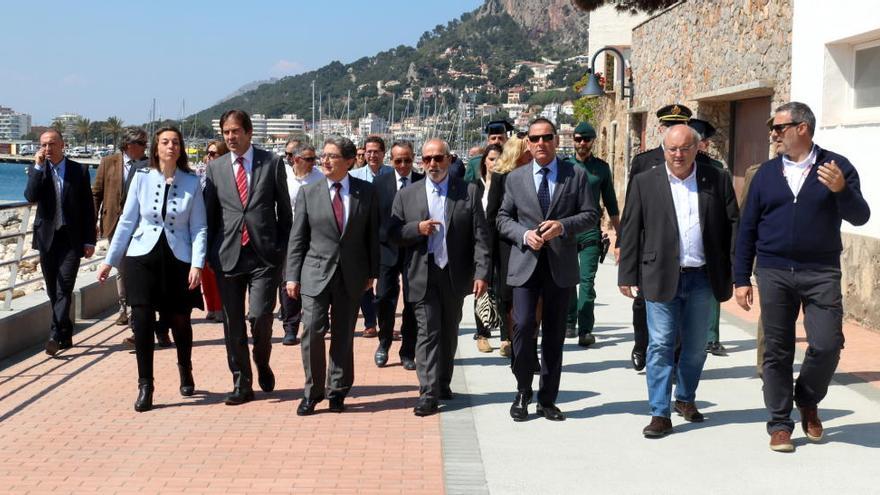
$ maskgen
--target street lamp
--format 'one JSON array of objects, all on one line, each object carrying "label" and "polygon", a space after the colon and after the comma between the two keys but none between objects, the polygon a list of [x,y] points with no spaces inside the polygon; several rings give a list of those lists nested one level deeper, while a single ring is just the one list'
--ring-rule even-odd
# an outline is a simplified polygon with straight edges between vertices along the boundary
[{"label": "street lamp", "polygon": [[595,73],[595,66],[598,55],[604,51],[609,51],[615,54],[619,57],[621,63],[620,80],[621,91],[622,91],[621,97],[629,99],[630,108],[633,104],[634,90],[634,84],[632,76],[626,77],[625,60],[623,54],[615,48],[611,47],[603,47],[594,54],[591,61],[590,68],[587,73],[587,82],[579,93],[580,96],[591,97],[602,96],[606,93],[599,83],[598,77]]}]

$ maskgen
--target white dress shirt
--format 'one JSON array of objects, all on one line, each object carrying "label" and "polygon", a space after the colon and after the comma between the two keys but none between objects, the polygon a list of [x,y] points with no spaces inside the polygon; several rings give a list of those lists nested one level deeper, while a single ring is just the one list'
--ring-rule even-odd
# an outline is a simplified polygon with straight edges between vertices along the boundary
[{"label": "white dress shirt", "polygon": [[[342,197],[344,207],[343,224],[343,231],[344,231],[348,221],[350,212],[350,186],[349,175],[347,174],[342,180],[338,181],[342,186],[339,191]],[[331,202],[331,206],[337,190],[332,186],[337,182],[326,178],[327,185],[329,192]]]},{"label": "white dress shirt", "polygon": [[[252,175],[253,161],[253,157],[254,151],[253,146],[249,146],[246,152],[242,155],[247,179],[248,189],[250,189]],[[230,151],[233,169],[233,178],[237,177],[238,169],[239,166],[237,162],[238,156],[234,152]]]},{"label": "white dress shirt", "polygon": [[396,187],[398,191],[402,188],[401,179],[401,178],[405,177],[407,180],[406,179],[406,184],[407,186],[411,184],[412,184],[413,180],[412,179],[412,171],[407,175],[405,176],[401,176],[395,169],[394,173],[395,175]]},{"label": "white dress shirt", "polygon": [[679,264],[683,267],[700,267],[706,264],[699,213],[699,198],[696,177],[696,163],[689,176],[682,180],[674,176],[666,164],[667,177],[670,185],[677,220],[679,236]]},{"label": "white dress shirt", "polygon": [[795,162],[789,159],[788,155],[783,155],[782,159],[783,167],[783,174],[795,198],[796,198],[817,158],[817,149],[814,144],[811,151],[804,161],[799,162]]},{"label": "white dress shirt", "polygon": [[286,180],[288,188],[292,210],[295,216],[295,201],[300,188],[306,185],[317,181],[326,176],[314,166],[311,170],[310,173],[301,178],[296,176],[292,167],[287,165],[284,169],[286,174]]},{"label": "white dress shirt", "polygon": [[122,182],[124,187],[132,165],[132,163],[136,161],[130,158],[124,151],[122,155],[123,163],[123,167]]}]

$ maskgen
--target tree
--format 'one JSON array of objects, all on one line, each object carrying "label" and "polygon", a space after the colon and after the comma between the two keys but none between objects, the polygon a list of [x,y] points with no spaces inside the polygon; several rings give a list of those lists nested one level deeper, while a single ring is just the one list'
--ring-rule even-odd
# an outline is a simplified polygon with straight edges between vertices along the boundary
[{"label": "tree", "polygon": [[65,128],[64,124],[61,120],[55,119],[52,123],[50,127],[54,130],[63,135]]},{"label": "tree", "polygon": [[90,119],[79,117],[74,123],[74,130],[78,140],[78,143],[82,145],[87,145],[90,134],[90,127],[91,123]]},{"label": "tree", "polygon": [[103,130],[112,140],[114,145],[118,146],[124,129],[123,120],[115,116],[109,116],[104,125]]},{"label": "tree", "polygon": [[649,14],[669,7],[679,2],[681,0],[572,0],[572,3],[578,8],[589,12],[608,4],[614,5],[615,9],[620,12],[632,12],[630,13],[644,12]]}]

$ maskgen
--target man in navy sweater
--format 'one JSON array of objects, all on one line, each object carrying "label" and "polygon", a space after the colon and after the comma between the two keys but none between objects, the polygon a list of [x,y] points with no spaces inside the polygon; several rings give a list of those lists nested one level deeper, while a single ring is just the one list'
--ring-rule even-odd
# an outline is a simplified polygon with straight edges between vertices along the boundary
[{"label": "man in navy sweater", "polygon": [[[826,394],[843,346],[840,256],[842,249],[840,229],[842,219],[856,226],[866,224],[871,210],[861,194],[858,173],[847,158],[814,145],[815,116],[806,104],[791,102],[776,109],[769,128],[779,156],[762,164],[753,178],[742,215],[737,241],[734,271],[737,303],[748,311],[753,303],[750,276],[755,257],[765,341],[763,369],[764,399],[771,418],[767,425],[772,451],[793,452],[791,437],[794,425],[790,415],[794,401],[800,410],[802,427],[809,440],[817,442],[823,438],[823,428],[816,407]],[[808,347],[796,384],[792,386],[792,370],[795,346],[795,323],[802,304]]]}]

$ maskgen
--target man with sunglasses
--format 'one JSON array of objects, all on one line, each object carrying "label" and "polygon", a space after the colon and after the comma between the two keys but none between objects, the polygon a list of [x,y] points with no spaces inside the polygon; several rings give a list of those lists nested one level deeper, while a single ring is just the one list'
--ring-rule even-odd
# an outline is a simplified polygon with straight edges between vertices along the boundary
[{"label": "man with sunglasses", "polygon": [[[92,189],[95,212],[98,217],[98,237],[110,240],[114,233],[125,203],[128,191],[136,170],[146,165],[145,152],[147,145],[147,132],[140,128],[130,128],[125,130],[119,146],[120,152],[103,158],[100,162]],[[117,270],[117,283],[119,311],[115,324],[120,326],[130,324],[126,304],[126,295],[123,280],[124,274],[120,266]],[[134,338],[130,336],[123,341],[132,347],[134,346]],[[170,343],[167,332],[158,335],[162,343],[161,335]]]},{"label": "man with sunglasses", "polygon": [[[813,140],[817,120],[810,108],[801,102],[790,102],[777,108],[769,126],[778,156],[762,164],[751,181],[738,233],[734,271],[737,303],[747,311],[753,303],[751,273],[755,258],[765,345],[762,376],[764,400],[771,417],[767,424],[771,451],[793,452],[791,436],[795,424],[790,417],[794,402],[800,411],[802,429],[810,441],[820,442],[825,434],[816,406],[826,395],[829,383],[836,369],[844,342],[840,257],[842,249],[840,230],[843,219],[855,226],[866,224],[870,217],[870,209],[861,192],[858,172],[845,156],[820,148]],[[796,381],[792,382],[797,314],[803,310],[808,347]]]},{"label": "man with sunglasses", "polygon": [[[323,173],[315,167],[316,159],[316,152],[314,146],[303,144],[300,140],[292,140],[287,141],[285,153],[286,160],[288,165],[285,169],[288,189],[293,214],[295,218],[295,203],[296,197],[302,187],[306,185],[319,180],[324,177]],[[300,343],[297,336],[301,320],[302,307],[301,300],[292,298],[287,294],[285,280],[279,286],[279,297],[281,308],[281,317],[284,334],[282,345],[291,346]]]},{"label": "man with sunglasses", "polygon": [[[508,134],[515,129],[512,124],[505,120],[490,121],[485,127],[484,130],[487,136],[487,145],[496,144],[503,146],[508,141]],[[469,155],[469,157],[463,179],[467,182],[479,182],[480,173],[479,173],[482,156],[481,151],[475,155]]]},{"label": "man with sunglasses", "polygon": [[452,400],[451,382],[464,298],[471,292],[476,298],[485,293],[491,269],[488,230],[482,205],[480,187],[449,174],[451,156],[447,142],[433,138],[422,146],[422,161],[426,179],[420,183],[400,190],[394,198],[388,236],[392,241],[408,249],[406,267],[409,290],[405,297],[413,305],[418,327],[416,368],[420,385],[420,397],[413,411],[417,417],[438,413],[438,400]]},{"label": "man with sunglasses", "polygon": [[[376,188],[379,199],[379,230],[380,252],[379,277],[377,282],[376,303],[378,315],[379,337],[379,344],[374,356],[375,365],[382,368],[387,363],[389,350],[393,340],[401,340],[400,355],[402,367],[407,370],[415,370],[415,346],[417,327],[413,306],[406,296],[409,291],[409,283],[405,265],[408,250],[399,247],[390,240],[388,233],[391,218],[392,204],[399,191],[405,187],[424,178],[423,174],[413,171],[414,151],[412,143],[405,141],[398,141],[391,146],[391,160],[394,170],[394,174],[387,174],[377,177],[373,183]],[[401,287],[401,277],[403,281],[404,304],[400,332],[394,332],[395,314]]]},{"label": "man with sunglasses", "polygon": [[522,166],[509,173],[505,183],[505,195],[497,217],[498,233],[513,244],[510,255],[507,282],[513,288],[514,354],[512,369],[517,381],[517,394],[509,413],[515,422],[527,419],[535,367],[534,339],[537,334],[536,308],[539,299],[543,298],[540,386],[537,396],[537,412],[549,420],[560,421],[566,418],[555,404],[559,388],[567,311],[571,296],[579,280],[577,237],[581,233],[597,227],[598,212],[592,195],[586,170],[567,161],[557,159],[558,136],[555,125],[545,118],[537,118],[530,124],[527,136],[528,147],[534,159],[531,165]]},{"label": "man with sunglasses", "polygon": [[[602,249],[602,229],[598,226],[578,235],[577,239],[580,274],[580,280],[577,295],[573,295],[569,306],[566,333],[566,338],[578,337],[578,346],[587,347],[596,342],[592,332],[595,323],[594,304],[596,296],[594,284]],[[573,132],[575,155],[571,161],[586,171],[595,205],[598,212],[600,197],[608,214],[615,233],[619,233],[620,225],[618,206],[609,164],[592,154],[592,147],[597,134],[595,130],[588,122],[580,122]]]}]

